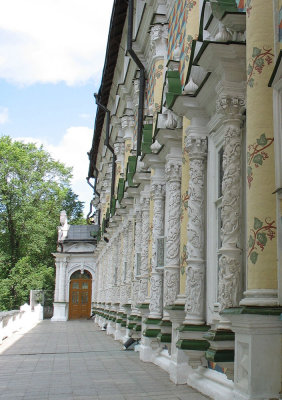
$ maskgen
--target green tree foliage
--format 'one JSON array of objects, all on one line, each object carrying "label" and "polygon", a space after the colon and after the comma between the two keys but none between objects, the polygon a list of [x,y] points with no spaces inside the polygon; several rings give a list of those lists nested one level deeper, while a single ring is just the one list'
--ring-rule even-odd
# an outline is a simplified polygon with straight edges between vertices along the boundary
[{"label": "green tree foliage", "polygon": [[71,170],[59,162],[53,160],[50,156],[42,147],[38,149],[34,144],[26,144],[16,141],[12,141],[10,137],[4,135],[0,140],[0,310],[17,308],[29,299],[29,289],[54,289],[54,260],[50,252],[56,251],[57,231],[60,211],[65,208],[71,223],[81,223],[83,205],[72,191],[70,187]]}]

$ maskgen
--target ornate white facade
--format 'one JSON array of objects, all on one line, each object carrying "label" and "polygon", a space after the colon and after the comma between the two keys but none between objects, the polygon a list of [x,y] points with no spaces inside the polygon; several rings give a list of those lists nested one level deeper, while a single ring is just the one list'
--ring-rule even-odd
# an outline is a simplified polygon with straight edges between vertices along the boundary
[{"label": "ornate white facade", "polygon": [[[115,2],[101,87],[97,97],[98,105],[93,143],[90,153],[89,178],[95,178],[95,200],[100,221],[96,250],[97,268],[95,303],[96,322],[117,340],[124,342],[130,337],[139,340],[140,358],[146,362],[152,362],[166,370],[173,382],[189,385],[216,400],[253,400],[278,399],[281,379],[281,246],[281,55],[279,33],[280,1],[243,0],[130,0]],[[276,370],[270,368],[272,359]]]}]

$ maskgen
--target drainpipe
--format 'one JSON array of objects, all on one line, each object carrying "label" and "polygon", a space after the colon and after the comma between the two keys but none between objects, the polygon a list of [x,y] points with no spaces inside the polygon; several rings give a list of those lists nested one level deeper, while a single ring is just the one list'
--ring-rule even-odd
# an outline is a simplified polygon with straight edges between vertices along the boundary
[{"label": "drainpipe", "polygon": [[111,208],[112,199],[114,195],[115,184],[116,170],[116,155],[115,155],[113,147],[111,146],[109,142],[110,120],[110,111],[103,105],[99,102],[98,95],[97,93],[94,93],[95,101],[96,99],[96,104],[105,112],[106,116],[106,138],[104,143],[108,149],[109,149],[112,154],[112,172],[111,193],[111,197],[110,206]]},{"label": "drainpipe", "polygon": [[134,5],[134,0],[128,0],[128,21],[127,44],[127,51],[139,69],[140,70],[139,87],[139,96],[138,115],[137,138],[137,156],[141,155],[141,144],[142,138],[143,120],[144,106],[145,84],[145,68],[143,64],[135,52],[132,47],[133,37],[133,27]]}]

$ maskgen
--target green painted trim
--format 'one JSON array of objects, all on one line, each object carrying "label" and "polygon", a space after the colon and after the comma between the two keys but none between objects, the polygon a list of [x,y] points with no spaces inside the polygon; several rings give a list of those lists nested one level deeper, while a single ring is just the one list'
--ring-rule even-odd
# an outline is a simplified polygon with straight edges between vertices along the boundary
[{"label": "green painted trim", "polygon": [[209,348],[210,344],[208,341],[204,340],[185,339],[181,339],[177,341],[176,346],[177,348],[185,350],[192,350],[205,351]]},{"label": "green painted trim", "polygon": [[139,332],[141,331],[141,325],[136,325],[133,329],[134,331]]},{"label": "green painted trim", "polygon": [[122,321],[121,324],[122,327],[126,327],[126,322],[124,321]]},{"label": "green painted trim", "polygon": [[161,324],[159,323],[163,320],[160,319],[146,318],[144,321],[145,324],[148,325],[156,325]]},{"label": "green painted trim", "polygon": [[219,330],[215,331],[211,330],[210,331],[204,334],[203,337],[204,338],[210,341],[234,341],[235,339],[235,333],[231,331],[225,330]]},{"label": "green painted trim", "polygon": [[165,310],[175,310],[184,311],[185,307],[185,305],[182,305],[178,304],[180,305],[172,304],[174,305],[170,305],[166,307],[165,306]]},{"label": "green painted trim", "polygon": [[172,322],[170,321],[165,320],[165,321],[162,320],[159,325],[163,327],[171,327],[172,326]]},{"label": "green painted trim", "polygon": [[234,350],[218,350],[208,349],[205,354],[205,357],[207,361],[218,362],[234,362]]},{"label": "green painted trim", "polygon": [[142,321],[142,317],[140,316],[134,316],[133,320],[134,318],[134,321]]},{"label": "green painted trim", "polygon": [[211,5],[213,15],[218,19],[221,20],[223,16],[226,12],[239,13],[241,13],[240,12],[237,7],[237,4],[235,0],[217,0],[217,2],[216,3],[212,2],[210,3]]},{"label": "green painted trim", "polygon": [[116,321],[118,323],[122,323],[124,321],[120,318],[117,318]]},{"label": "green painted trim", "polygon": [[159,329],[145,329],[143,333],[143,336],[148,337],[157,337],[161,330]]},{"label": "green painted trim", "polygon": [[180,332],[205,332],[209,330],[210,330],[210,326],[208,325],[182,325],[177,328],[176,329]]},{"label": "green painted trim", "polygon": [[252,315],[275,315],[279,316],[282,312],[282,308],[281,306],[275,307],[263,307],[245,306],[241,306],[243,307],[228,308],[223,310],[220,314],[225,315],[239,315],[243,314]]},{"label": "green painted trim", "polygon": [[152,144],[153,140],[152,136],[153,134],[152,129],[153,131],[153,125],[151,124],[146,124],[148,125],[144,125],[142,133],[142,140],[141,147],[142,155],[147,154],[151,154],[152,152],[150,147]]},{"label": "green painted trim", "polygon": [[141,309],[148,309],[149,308],[149,304],[147,303],[140,303],[142,304],[137,304],[136,308]]},{"label": "green painted trim", "polygon": [[129,323],[128,325],[127,323],[127,328],[130,329],[134,329],[134,328],[136,325],[136,323]]},{"label": "green painted trim", "polygon": [[124,194],[125,185],[125,181],[124,178],[119,178],[118,188],[117,193],[117,198],[119,202],[120,203],[123,198]]},{"label": "green painted trim", "polygon": [[169,333],[162,333],[160,332],[157,336],[157,338],[160,342],[165,343],[171,343],[171,334]]},{"label": "green painted trim", "polygon": [[169,109],[170,108],[172,107],[175,101],[176,97],[182,93],[182,87],[180,77],[180,75],[178,71],[167,71],[166,76],[168,84],[168,91],[166,94],[166,105]]}]

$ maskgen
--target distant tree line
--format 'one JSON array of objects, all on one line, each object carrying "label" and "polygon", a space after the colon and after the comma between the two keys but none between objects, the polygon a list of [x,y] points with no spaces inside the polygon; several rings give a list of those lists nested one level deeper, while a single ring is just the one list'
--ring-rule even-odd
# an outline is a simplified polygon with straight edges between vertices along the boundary
[{"label": "distant tree line", "polygon": [[58,161],[53,160],[49,154],[41,147],[37,148],[35,144],[25,144],[19,141],[13,141],[9,136],[1,136],[0,141],[0,311],[15,309],[29,300],[30,289],[39,289],[54,290],[54,259],[51,253],[56,251],[57,229],[59,222],[59,215],[61,210],[66,210],[70,224],[85,223],[83,216],[83,203],[78,200],[78,196],[74,194],[70,186],[71,170]]}]

